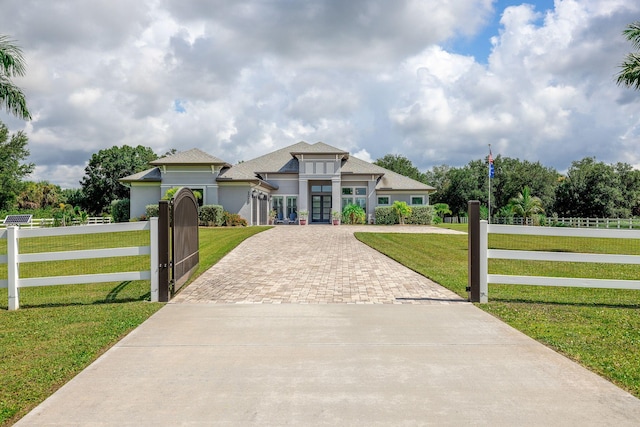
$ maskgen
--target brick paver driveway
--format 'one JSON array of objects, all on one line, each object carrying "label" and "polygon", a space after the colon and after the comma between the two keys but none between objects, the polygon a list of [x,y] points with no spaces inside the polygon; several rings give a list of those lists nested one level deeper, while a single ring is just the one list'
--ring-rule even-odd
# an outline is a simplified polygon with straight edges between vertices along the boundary
[{"label": "brick paver driveway", "polygon": [[457,233],[453,231],[432,227],[408,226],[403,227],[341,226],[318,225],[302,226],[278,226],[249,238],[177,295],[171,302],[176,303],[289,303],[416,304],[446,304],[465,301],[457,295],[361,243],[353,235],[354,231],[385,232]]}]

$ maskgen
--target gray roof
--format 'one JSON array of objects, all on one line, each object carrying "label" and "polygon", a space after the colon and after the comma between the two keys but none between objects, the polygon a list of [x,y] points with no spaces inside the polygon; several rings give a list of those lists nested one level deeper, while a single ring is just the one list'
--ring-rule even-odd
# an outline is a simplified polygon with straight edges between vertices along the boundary
[{"label": "gray roof", "polygon": [[272,152],[251,160],[246,161],[223,171],[219,178],[226,179],[239,180],[256,179],[256,173],[272,173],[276,172],[281,173],[298,173],[298,161],[292,156],[292,152],[300,153],[304,152],[308,152],[309,144],[305,142],[298,143]]},{"label": "gray roof", "polygon": [[150,164],[158,166],[161,165],[215,165],[230,166],[227,162],[204,152],[196,148],[190,150],[178,153],[152,161]]},{"label": "gray roof", "polygon": [[376,175],[382,177],[376,187],[377,190],[386,190],[423,191],[434,192],[435,188],[360,159],[350,156],[348,152],[331,146],[322,142],[311,144],[304,142],[299,142],[295,144],[239,164],[223,170],[218,180],[256,180],[257,174],[272,173],[299,173],[299,165],[296,156],[306,154],[334,154],[343,156],[341,172],[349,174],[357,174]]},{"label": "gray roof", "polygon": [[408,191],[420,191],[435,192],[435,188],[431,186],[394,172],[389,170],[386,170],[385,174],[376,186],[376,190],[381,191],[397,191],[401,190]]},{"label": "gray roof", "polygon": [[155,167],[154,168],[148,169],[144,171],[122,178],[118,181],[125,182],[131,182],[135,181],[140,182],[161,182],[161,173],[159,168]]}]

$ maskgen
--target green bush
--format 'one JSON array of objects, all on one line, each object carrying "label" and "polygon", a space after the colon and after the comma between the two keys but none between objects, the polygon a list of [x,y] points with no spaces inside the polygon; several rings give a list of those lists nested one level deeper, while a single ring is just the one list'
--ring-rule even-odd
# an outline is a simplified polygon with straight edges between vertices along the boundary
[{"label": "green bush", "polygon": [[116,222],[128,222],[130,218],[130,199],[122,199],[120,200],[116,200],[112,201],[111,206],[111,215],[115,223]]},{"label": "green bush", "polygon": [[380,206],[375,208],[375,223],[381,225],[392,225],[398,223],[398,218],[396,213],[394,209],[390,206]]},{"label": "green bush", "polygon": [[[411,210],[411,214],[406,218],[406,224],[431,225],[433,221],[434,216],[436,216],[432,205],[428,205],[426,206],[413,206]],[[436,218],[440,219],[439,217]]]},{"label": "green bush", "polygon": [[362,224],[366,223],[366,214],[363,208],[357,205],[353,204],[349,204],[343,209],[342,216],[342,222],[348,224]]},{"label": "green bush", "polygon": [[199,219],[202,224],[207,225],[221,226],[225,223],[224,212],[224,208],[220,205],[203,205],[199,211]]},{"label": "green bush", "polygon": [[247,221],[238,214],[233,214],[226,211],[224,211],[223,216],[224,220],[224,224],[227,226],[248,226]]},{"label": "green bush", "polygon": [[150,204],[152,205],[147,205],[145,208],[145,214],[146,218],[160,217],[159,216],[159,205],[157,204]]}]

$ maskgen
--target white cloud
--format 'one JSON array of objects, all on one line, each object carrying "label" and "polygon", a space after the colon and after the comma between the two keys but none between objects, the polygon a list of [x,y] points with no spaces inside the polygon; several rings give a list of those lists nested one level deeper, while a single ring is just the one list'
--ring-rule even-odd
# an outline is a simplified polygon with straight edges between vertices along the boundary
[{"label": "white cloud", "polygon": [[546,14],[529,5],[512,6],[501,12],[501,29],[494,32],[492,53],[484,64],[448,48],[458,38],[472,39],[491,18],[492,0],[431,1],[253,2],[147,0],[138,2],[61,0],[48,4],[31,0],[5,0],[0,27],[21,43],[28,63],[28,75],[17,82],[24,87],[35,119],[27,125],[0,112],[0,118],[13,129],[27,129],[37,177],[76,186],[92,153],[116,145],[145,145],[162,154],[170,149],[200,148],[230,162],[248,159],[302,140],[326,142],[372,160],[393,152],[408,157],[421,169],[444,163],[455,166],[483,157],[490,142],[495,153],[535,161],[562,169],[586,155],[596,155],[600,160],[639,163],[640,124],[639,99],[633,91],[615,86],[616,67],[631,47],[620,34],[640,7],[634,0],[558,0]]}]

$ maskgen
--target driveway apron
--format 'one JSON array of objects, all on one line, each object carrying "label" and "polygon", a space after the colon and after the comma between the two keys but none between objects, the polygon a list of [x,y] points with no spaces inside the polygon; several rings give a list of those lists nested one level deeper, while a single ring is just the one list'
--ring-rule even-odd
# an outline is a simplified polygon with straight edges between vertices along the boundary
[{"label": "driveway apron", "polygon": [[[354,240],[352,226],[279,226],[248,239],[115,346],[16,424],[20,426],[163,426],[186,425],[263,426],[395,426],[433,425],[640,426],[640,400],[510,327],[443,288]],[[420,227],[393,227],[381,231],[408,232],[429,231]]]}]

